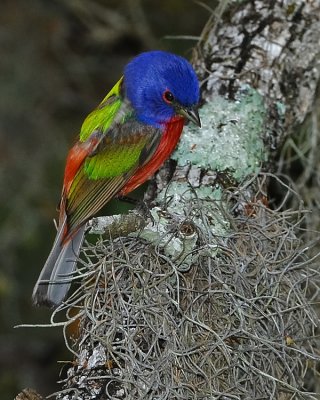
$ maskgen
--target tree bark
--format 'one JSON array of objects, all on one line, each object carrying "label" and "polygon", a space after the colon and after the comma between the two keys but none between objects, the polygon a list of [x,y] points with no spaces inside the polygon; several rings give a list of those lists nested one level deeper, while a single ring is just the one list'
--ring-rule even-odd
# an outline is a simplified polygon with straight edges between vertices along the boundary
[{"label": "tree bark", "polygon": [[[150,208],[149,214],[107,217],[94,220],[90,231],[104,234],[94,245],[87,243],[83,250],[84,259],[79,269],[82,284],[61,309],[53,313],[68,312],[64,328],[66,342],[75,355],[74,363],[68,370],[68,377],[63,382],[63,392],[54,396],[58,399],[246,399],[316,399],[315,386],[305,381],[307,366],[314,368],[319,359],[315,334],[318,318],[311,304],[318,294],[319,275],[301,235],[305,211],[301,205],[295,210],[286,209],[288,197],[300,198],[290,185],[273,174],[276,156],[284,141],[311,111],[319,78],[320,28],[320,1],[265,1],[251,0],[231,3],[221,16],[212,15],[195,50],[193,61],[202,84],[203,102],[200,112],[203,126],[201,130],[188,126],[174,156],[157,175],[146,195]],[[275,203],[268,193],[276,185],[280,190]]]}]

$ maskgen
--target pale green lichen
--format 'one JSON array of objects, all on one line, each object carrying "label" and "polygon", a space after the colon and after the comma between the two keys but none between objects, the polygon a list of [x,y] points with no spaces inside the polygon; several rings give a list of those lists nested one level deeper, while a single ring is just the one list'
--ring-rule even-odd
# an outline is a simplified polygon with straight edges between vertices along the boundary
[{"label": "pale green lichen", "polygon": [[243,88],[239,97],[236,101],[231,101],[219,96],[203,106],[200,111],[200,115],[202,122],[202,130],[191,125],[186,128],[174,157],[180,166],[189,163],[205,169],[216,171],[228,171],[234,179],[240,181],[250,174],[258,172],[262,163],[266,158],[265,150],[262,138],[265,128],[266,112],[261,95],[253,89]]},{"label": "pale green lichen", "polygon": [[281,102],[276,102],[276,106],[279,117],[284,118],[285,114],[286,108],[285,104]]},{"label": "pale green lichen", "polygon": [[[217,204],[209,197],[203,199],[199,199],[194,191],[186,191],[184,184],[178,189],[176,182],[169,186],[169,190],[166,194],[166,198],[171,198],[170,203],[166,209],[166,213],[159,207],[154,207],[151,211],[152,219],[142,231],[138,233],[133,233],[129,236],[138,236],[143,238],[161,248],[167,256],[173,258],[180,269],[186,269],[196,262],[199,256],[203,254],[212,255],[216,254],[217,248],[215,238],[220,238],[225,236],[229,230],[229,222],[225,220],[223,214]],[[190,234],[184,234],[180,228],[186,223],[191,223],[195,231]],[[197,242],[201,237],[205,237],[209,240],[201,245],[201,251],[194,252]],[[179,189],[183,189],[183,193],[179,196]]]},{"label": "pale green lichen", "polygon": [[[207,187],[192,188],[182,182],[172,181],[169,186],[160,192],[157,199],[160,204],[166,204],[166,211],[164,214],[161,208],[153,208],[151,211],[153,222],[150,222],[138,235],[162,248],[165,254],[175,259],[176,264],[179,264],[179,269],[183,268],[186,269],[196,262],[198,258],[201,254],[212,255],[216,254],[217,248],[217,238],[225,237],[229,230],[229,223],[224,215],[221,188]],[[186,235],[179,229],[185,223],[191,223],[195,231],[191,234]],[[200,250],[194,252],[197,241],[204,237],[208,240],[203,243]]]}]

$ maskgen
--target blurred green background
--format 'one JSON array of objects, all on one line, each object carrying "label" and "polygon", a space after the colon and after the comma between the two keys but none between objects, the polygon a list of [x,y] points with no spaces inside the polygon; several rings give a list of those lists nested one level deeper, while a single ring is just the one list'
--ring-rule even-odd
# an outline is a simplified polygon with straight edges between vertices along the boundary
[{"label": "blurred green background", "polygon": [[[67,370],[55,361],[72,359],[72,355],[66,352],[61,329],[13,329],[15,325],[23,323],[43,323],[49,321],[50,311],[33,308],[30,298],[33,286],[53,242],[55,231],[52,221],[56,214],[55,208],[58,203],[66,154],[78,132],[84,118],[100,101],[121,75],[122,68],[131,57],[144,50],[160,48],[176,52],[188,58],[195,43],[193,39],[183,40],[164,38],[168,35],[199,36],[209,16],[209,11],[199,4],[188,0],[16,0],[10,1],[2,0],[0,18],[0,187],[0,252],[1,256],[0,285],[0,385],[1,399],[11,399],[25,387],[33,387],[43,394],[48,394],[60,388],[54,382]],[[213,6],[213,1],[208,0],[206,4]]]}]

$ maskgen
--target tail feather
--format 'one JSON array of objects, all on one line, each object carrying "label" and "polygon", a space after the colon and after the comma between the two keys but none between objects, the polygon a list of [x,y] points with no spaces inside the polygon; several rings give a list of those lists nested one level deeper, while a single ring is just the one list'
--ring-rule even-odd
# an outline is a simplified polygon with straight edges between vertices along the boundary
[{"label": "tail feather", "polygon": [[66,296],[71,284],[71,275],[75,268],[77,260],[84,237],[85,226],[80,227],[72,239],[65,243],[63,241],[65,226],[65,222],[60,226],[51,251],[34,288],[32,298],[35,305],[45,305],[52,308],[55,308],[60,305]]}]

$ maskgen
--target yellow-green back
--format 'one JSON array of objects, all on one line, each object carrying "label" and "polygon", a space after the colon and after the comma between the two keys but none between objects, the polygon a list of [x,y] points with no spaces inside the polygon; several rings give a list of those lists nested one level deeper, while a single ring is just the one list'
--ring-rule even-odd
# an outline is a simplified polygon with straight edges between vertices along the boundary
[{"label": "yellow-green back", "polygon": [[84,121],[80,131],[80,141],[85,142],[83,141],[87,140],[94,131],[97,130],[104,132],[109,128],[122,103],[120,95],[120,91],[123,78],[122,76],[120,79],[114,86],[102,101],[98,107],[90,113]]}]

